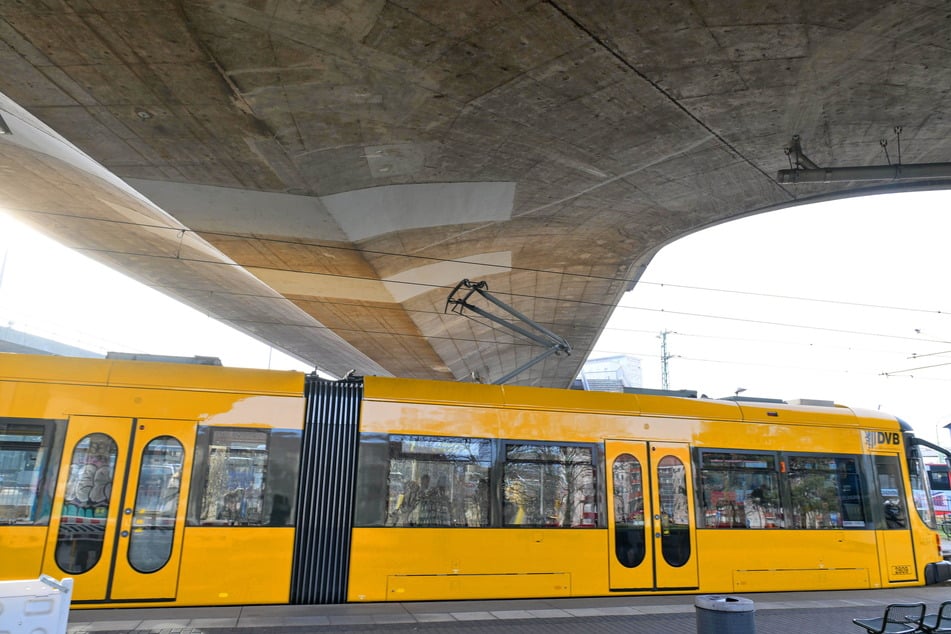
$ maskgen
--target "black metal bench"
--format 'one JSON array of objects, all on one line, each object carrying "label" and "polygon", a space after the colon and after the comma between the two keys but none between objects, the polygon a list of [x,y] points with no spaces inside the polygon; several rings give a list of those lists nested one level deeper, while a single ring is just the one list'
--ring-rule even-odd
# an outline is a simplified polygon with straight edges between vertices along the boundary
[{"label": "black metal bench", "polygon": [[930,631],[923,629],[926,607],[923,602],[915,603],[894,603],[886,606],[883,616],[879,617],[852,619],[855,624],[865,629],[870,634],[909,634]]},{"label": "black metal bench", "polygon": [[919,631],[928,634],[951,634],[951,600],[940,603],[938,614],[928,614],[924,616]]}]

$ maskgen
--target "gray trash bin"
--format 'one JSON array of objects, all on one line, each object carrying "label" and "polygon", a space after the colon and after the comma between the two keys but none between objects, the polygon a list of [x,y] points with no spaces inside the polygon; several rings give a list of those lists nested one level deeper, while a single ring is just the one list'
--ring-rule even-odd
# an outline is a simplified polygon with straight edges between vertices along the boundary
[{"label": "gray trash bin", "polygon": [[754,605],[752,600],[740,597],[716,595],[698,596],[695,601],[697,628],[697,634],[755,634]]}]

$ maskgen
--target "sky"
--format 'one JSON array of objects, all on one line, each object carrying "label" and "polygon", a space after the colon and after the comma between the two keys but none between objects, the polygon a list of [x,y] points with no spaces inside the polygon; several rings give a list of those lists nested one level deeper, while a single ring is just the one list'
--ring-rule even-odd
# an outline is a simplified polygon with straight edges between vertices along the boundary
[{"label": "sky", "polygon": [[[951,437],[944,425],[951,423],[951,289],[946,279],[951,270],[951,192],[922,192],[850,199],[788,209],[734,221],[683,238],[660,250],[639,282],[617,308],[590,358],[625,353],[640,359],[644,387],[662,388],[661,333],[666,332],[668,389],[691,389],[711,397],[731,396],[741,389],[744,396],[823,399],[858,408],[881,410],[908,420],[923,438],[951,447]],[[306,365],[61,246],[0,214],[0,263],[6,255],[0,287],[0,324],[98,352],[116,351],[193,356],[218,356],[227,366],[311,370]]]},{"label": "sky", "polygon": [[208,356],[220,358],[224,366],[309,371],[314,369],[275,349],[51,240],[18,222],[0,209],[0,325],[102,354],[110,351],[183,356]]},{"label": "sky", "polygon": [[711,397],[742,395],[790,400],[800,398],[828,400],[855,408],[881,410],[907,420],[923,438],[951,447],[947,424],[951,422],[951,263],[951,192],[922,192],[855,198],[782,210],[727,223],[681,239],[659,251],[636,287],[624,297],[590,357],[622,353],[640,357],[645,387],[662,388],[661,333],[666,331],[668,388],[691,389]]}]

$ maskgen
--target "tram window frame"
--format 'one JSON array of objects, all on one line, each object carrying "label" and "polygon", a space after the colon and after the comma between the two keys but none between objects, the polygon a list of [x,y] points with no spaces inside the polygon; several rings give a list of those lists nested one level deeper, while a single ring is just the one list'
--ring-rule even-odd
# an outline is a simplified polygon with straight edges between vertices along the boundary
[{"label": "tram window frame", "polygon": [[[798,452],[785,452],[781,454],[785,484],[789,501],[785,527],[794,530],[863,530],[872,527],[868,488],[867,465],[863,455],[836,453]],[[835,509],[831,508],[830,499],[817,499],[814,495],[807,506],[798,501],[805,498],[795,490],[794,474],[825,474],[834,479]],[[843,477],[854,478],[854,482],[859,488],[858,494],[850,497],[851,503],[842,498]],[[854,472],[851,477],[847,467],[849,463],[853,464]],[[805,466],[807,460],[812,461],[813,467]],[[827,508],[821,509],[815,505],[820,503]],[[840,462],[846,469],[840,472]],[[801,508],[806,510],[801,513],[796,513]],[[829,491],[831,487],[824,487],[824,491]],[[811,520],[806,516],[814,514]],[[798,462],[802,467],[794,466]],[[813,480],[816,484],[822,480]]]},{"label": "tram window frame", "polygon": [[[39,444],[34,443],[36,451],[32,460],[32,468],[28,470],[19,470],[15,475],[12,468],[8,470],[14,477],[14,481],[8,486],[3,483],[7,476],[0,477],[0,526],[11,526],[22,525],[43,526],[49,524],[54,495],[61,462],[66,430],[66,421],[55,419],[0,417],[0,432],[19,427],[24,431],[31,427],[41,430]],[[7,450],[11,453],[22,452],[25,448],[0,436],[0,473],[4,472],[3,464],[8,459],[12,461],[18,458],[13,455],[3,456]],[[8,506],[29,507],[28,515],[4,517],[4,492],[18,504]],[[22,503],[24,494],[28,497],[27,504]]]},{"label": "tram window frame", "polygon": [[[593,443],[545,442],[534,440],[502,440],[499,456],[501,467],[500,482],[502,509],[502,525],[507,528],[538,528],[581,529],[603,527],[602,508],[603,484],[598,476],[605,471],[599,445]],[[555,497],[569,500],[570,515],[560,516],[561,509],[547,508],[549,493],[541,476],[544,472],[540,465],[566,465],[564,460],[546,459],[544,455],[537,457],[510,457],[511,447],[531,447],[545,449],[582,449],[588,452],[588,461],[571,461],[571,465],[588,467],[590,481],[586,483],[582,480],[573,493],[567,492],[565,496],[552,496],[552,502],[559,501]],[[526,505],[511,501],[515,493],[515,484],[525,485],[525,480],[509,482],[509,465],[539,465],[539,483],[542,488],[541,495],[536,495],[539,508],[530,510],[534,511],[533,515],[526,517]],[[526,493],[527,501],[532,502],[531,493]],[[580,507],[580,511],[576,513],[573,509]]]},{"label": "tram window frame", "polygon": [[926,469],[928,476],[929,486],[932,492],[951,492],[951,468],[946,464],[927,464]]},{"label": "tram window frame", "polygon": [[[771,530],[785,528],[786,505],[781,474],[781,459],[779,453],[729,448],[696,449],[695,459],[699,467],[698,472],[701,500],[697,507],[697,526],[702,529],[721,530],[749,529],[754,530]],[[730,512],[727,516],[723,515],[720,499],[713,500],[714,487],[710,485],[715,478],[723,478],[726,484],[735,479],[738,484],[748,485],[741,488],[723,486],[719,491],[728,499]],[[758,525],[752,521],[754,514],[759,516]],[[752,500],[758,500],[754,505],[747,502],[747,496]],[[718,457],[722,462],[713,463]]]},{"label": "tram window frame", "polygon": [[[901,457],[894,454],[873,454],[872,458],[874,462],[874,496],[876,512],[874,516],[876,528],[880,530],[909,530],[911,525]],[[890,479],[887,483],[884,478]]]},{"label": "tram window frame", "polygon": [[934,511],[936,526],[940,523],[943,527],[949,516],[949,501],[951,501],[951,470],[947,463],[938,464],[928,463],[924,466],[927,474],[927,482],[932,502],[932,511]]},{"label": "tram window frame", "polygon": [[181,480],[184,461],[184,445],[175,436],[165,435],[150,439],[141,449],[138,474],[133,506],[136,528],[128,537],[127,561],[134,570],[141,573],[154,573],[166,566],[171,558],[176,528],[175,520],[181,503]]},{"label": "tram window frame", "polygon": [[[194,527],[236,527],[247,528],[292,527],[296,520],[297,489],[299,477],[302,432],[298,430],[279,428],[198,426],[196,436],[194,457],[186,514],[186,525]],[[208,489],[210,455],[216,435],[229,434],[263,434],[264,443],[257,443],[256,449],[264,454],[263,467],[259,469],[260,485],[252,497],[237,501],[238,505],[249,500],[260,506],[257,517],[251,519],[247,516],[232,518],[223,517],[208,518],[208,503],[222,497],[217,493],[210,493]],[[236,499],[236,490],[231,502]],[[252,481],[258,476],[252,474]]]},{"label": "tram window frame", "polygon": [[[361,527],[384,526],[387,515],[387,501],[389,497],[389,435],[385,433],[371,432],[360,432],[358,443],[357,470],[354,503],[354,526]],[[386,495],[380,494],[386,490]]]},{"label": "tram window frame", "polygon": [[[494,440],[485,438],[402,434],[361,433],[359,446],[357,481],[358,502],[353,524],[359,527],[398,527],[483,528],[492,526],[493,521],[491,485],[493,468],[497,452]],[[475,447],[474,451],[461,451],[464,446]]]},{"label": "tram window frame", "polygon": [[934,497],[930,485],[930,477],[918,444],[908,443],[905,452],[905,460],[908,471],[914,506],[921,520],[932,529],[937,529],[937,518],[934,506]]},{"label": "tram window frame", "polygon": [[[428,527],[513,528],[557,528],[546,523],[516,525],[504,522],[503,509],[506,446],[527,445],[562,448],[583,448],[589,452],[590,460],[584,463],[592,474],[585,495],[590,499],[581,505],[580,519],[587,523],[558,528],[604,528],[603,509],[604,484],[598,474],[603,472],[603,453],[598,443],[544,442],[533,440],[497,439],[424,435],[408,435],[362,432],[360,436],[356,490],[357,498],[353,526],[363,528]],[[431,522],[403,518],[397,513],[402,503],[402,497],[410,495],[403,486],[406,481],[417,481],[435,465],[471,464],[468,460],[449,460],[445,454],[440,459],[431,449],[421,452],[401,451],[403,440],[416,440],[422,443],[477,443],[484,448],[478,469],[469,469],[465,497],[451,501],[451,517],[449,523]],[[425,467],[414,467],[410,478],[400,469],[394,470],[393,459],[402,460],[418,460]],[[473,507],[472,496],[478,500]],[[409,515],[413,512],[410,504]]]},{"label": "tram window frame", "polygon": [[[109,510],[112,503],[113,485],[117,476],[116,468],[119,463],[120,447],[110,430],[86,433],[70,447],[66,477],[67,479],[54,554],[56,565],[65,572],[75,574],[87,573],[99,562],[107,547],[105,539]],[[120,495],[118,487],[114,493]]]}]

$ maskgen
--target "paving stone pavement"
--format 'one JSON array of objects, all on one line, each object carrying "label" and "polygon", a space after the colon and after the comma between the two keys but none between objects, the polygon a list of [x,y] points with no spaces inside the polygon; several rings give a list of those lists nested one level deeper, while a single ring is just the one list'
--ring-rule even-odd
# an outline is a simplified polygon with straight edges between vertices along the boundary
[{"label": "paving stone pavement", "polygon": [[[375,632],[455,632],[467,634],[557,634],[565,633],[604,634],[668,633],[673,634],[723,634],[711,631],[708,619],[700,630],[694,596],[669,595],[642,597],[615,597],[545,600],[356,604],[325,606],[249,606],[218,608],[152,608],[137,610],[72,610],[67,634],[359,634]],[[719,612],[714,619],[736,634],[797,634],[808,632],[827,634],[867,634],[852,622],[852,618],[879,616],[887,603],[924,601],[932,612],[942,600],[951,599],[951,584],[937,586],[880,590],[783,593],[757,593],[741,595],[752,600],[755,611],[733,617]]]}]

